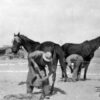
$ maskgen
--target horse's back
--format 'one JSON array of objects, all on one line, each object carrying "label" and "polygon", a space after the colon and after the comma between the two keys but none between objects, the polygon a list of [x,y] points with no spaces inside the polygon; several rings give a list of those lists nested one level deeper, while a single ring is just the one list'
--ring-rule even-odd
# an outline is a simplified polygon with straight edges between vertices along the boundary
[{"label": "horse's back", "polygon": [[80,44],[69,43],[65,43],[67,44],[62,45],[62,48],[65,54],[65,57],[67,57],[72,54],[77,54],[81,55],[82,45]]},{"label": "horse's back", "polygon": [[62,55],[63,57],[64,53],[60,45],[56,43],[49,41],[45,41],[47,42],[43,42],[40,46],[40,50],[48,51],[55,52],[57,56],[61,57],[60,56]]},{"label": "horse's back", "polygon": [[52,51],[52,50],[54,46],[56,44],[50,41],[46,41],[48,42],[44,42],[39,45],[36,49],[39,50],[46,51],[44,52],[48,51]]},{"label": "horse's back", "polygon": [[92,52],[91,46],[89,42],[90,41],[85,41],[79,44],[69,43],[64,44],[62,47],[63,50],[65,54],[65,57],[67,57],[72,54],[79,54],[80,55],[86,60],[92,58],[90,57],[94,55],[90,53]]}]

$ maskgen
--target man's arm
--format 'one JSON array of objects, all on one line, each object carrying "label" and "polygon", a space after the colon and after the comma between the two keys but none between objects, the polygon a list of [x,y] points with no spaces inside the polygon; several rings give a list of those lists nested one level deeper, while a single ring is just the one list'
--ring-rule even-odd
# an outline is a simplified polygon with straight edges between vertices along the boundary
[{"label": "man's arm", "polygon": [[29,54],[28,57],[30,58],[39,56],[43,54],[45,52],[41,51],[37,50],[38,51],[35,51]]},{"label": "man's arm", "polygon": [[39,74],[40,78],[42,78],[42,75],[41,75],[39,67],[35,61],[31,58],[31,61],[33,64],[36,72]]}]

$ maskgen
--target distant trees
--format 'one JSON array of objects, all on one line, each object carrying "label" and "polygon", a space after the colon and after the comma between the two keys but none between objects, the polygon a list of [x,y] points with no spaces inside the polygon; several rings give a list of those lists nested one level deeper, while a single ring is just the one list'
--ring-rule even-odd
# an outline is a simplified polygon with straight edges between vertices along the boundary
[{"label": "distant trees", "polygon": [[27,53],[24,48],[21,48],[17,54],[13,54],[12,49],[12,47],[10,46],[4,46],[0,48],[0,58],[2,59],[6,59],[7,57],[7,59],[20,58],[24,59],[27,58]]}]

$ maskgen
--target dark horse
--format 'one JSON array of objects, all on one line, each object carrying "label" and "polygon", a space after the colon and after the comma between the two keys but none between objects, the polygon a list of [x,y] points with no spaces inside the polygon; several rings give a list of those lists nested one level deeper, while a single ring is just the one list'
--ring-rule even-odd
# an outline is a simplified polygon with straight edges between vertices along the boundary
[{"label": "dark horse", "polygon": [[61,47],[57,44],[49,41],[41,43],[34,41],[30,39],[25,36],[20,34],[19,32],[16,36],[14,33],[14,37],[12,49],[13,52],[16,53],[18,52],[21,46],[23,46],[26,50],[28,53],[34,52],[36,50],[41,50],[45,52],[49,51],[53,54],[52,56],[53,58],[52,65],[49,65],[48,63],[49,68],[52,67],[53,67],[52,70],[53,68],[52,73],[49,69],[50,73],[54,74],[53,75],[52,80],[53,81],[51,91],[53,91],[54,87],[54,85],[56,77],[56,72],[58,60],[60,61],[60,63],[62,71],[62,75],[65,79],[65,81],[67,80],[66,67],[65,59],[64,57],[64,53]]},{"label": "dark horse", "polygon": [[78,44],[70,43],[66,43],[62,45],[62,48],[65,54],[65,57],[67,57],[72,54],[78,54],[82,56],[84,60],[84,69],[85,67],[84,74],[84,80],[86,80],[86,76],[89,64],[90,64],[90,62],[94,55],[95,50],[99,48],[100,44],[100,37],[97,37],[97,38],[90,40],[85,41],[82,43]]}]

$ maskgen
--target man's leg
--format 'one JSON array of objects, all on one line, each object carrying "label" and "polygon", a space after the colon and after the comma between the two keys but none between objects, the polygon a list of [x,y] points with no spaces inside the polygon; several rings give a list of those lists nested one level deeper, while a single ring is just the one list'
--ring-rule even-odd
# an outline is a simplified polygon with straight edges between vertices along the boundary
[{"label": "man's leg", "polygon": [[32,86],[32,82],[33,78],[32,74],[29,70],[27,77],[27,85],[26,83],[27,87],[26,85],[27,89],[27,93],[32,93],[34,87]]},{"label": "man's leg", "polygon": [[78,73],[78,81],[80,79],[82,67],[82,62],[84,61],[80,62]]},{"label": "man's leg", "polygon": [[78,72],[80,64],[80,62],[79,61],[75,61],[74,65],[74,69],[73,73],[72,78],[73,81],[77,81],[78,79]]}]

